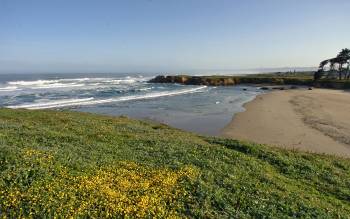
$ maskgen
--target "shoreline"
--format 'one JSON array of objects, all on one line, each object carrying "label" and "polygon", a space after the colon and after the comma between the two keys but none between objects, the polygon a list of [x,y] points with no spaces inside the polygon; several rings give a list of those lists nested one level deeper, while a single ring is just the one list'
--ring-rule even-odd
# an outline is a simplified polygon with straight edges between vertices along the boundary
[{"label": "shoreline", "polygon": [[244,104],[245,111],[235,114],[231,122],[221,130],[221,136],[241,140],[248,141],[280,147],[290,149],[316,153],[322,153],[346,157],[350,157],[350,113],[350,92],[336,90],[320,89],[307,90],[303,89],[274,91],[256,96],[254,100]]}]

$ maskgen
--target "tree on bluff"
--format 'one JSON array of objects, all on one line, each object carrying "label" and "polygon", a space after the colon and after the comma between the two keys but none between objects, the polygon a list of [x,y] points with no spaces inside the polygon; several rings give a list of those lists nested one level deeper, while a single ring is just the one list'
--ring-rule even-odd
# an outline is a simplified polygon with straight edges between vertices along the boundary
[{"label": "tree on bluff", "polygon": [[[324,75],[328,78],[337,78],[340,80],[344,79],[345,80],[349,80],[350,76],[350,70],[349,72],[350,64],[350,49],[346,48],[341,50],[335,58],[327,59],[320,62],[318,71],[315,72],[314,77],[315,80],[321,79]],[[328,71],[325,70],[328,68]]]}]

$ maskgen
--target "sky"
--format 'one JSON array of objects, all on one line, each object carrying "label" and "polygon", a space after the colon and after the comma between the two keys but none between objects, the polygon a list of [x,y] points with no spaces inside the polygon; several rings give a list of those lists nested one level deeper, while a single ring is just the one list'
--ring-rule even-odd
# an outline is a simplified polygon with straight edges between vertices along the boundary
[{"label": "sky", "polygon": [[317,66],[321,60],[334,56],[343,48],[350,48],[350,0],[170,0],[0,0],[0,73],[35,73],[112,72],[187,72],[195,71],[293,67],[304,67]]}]

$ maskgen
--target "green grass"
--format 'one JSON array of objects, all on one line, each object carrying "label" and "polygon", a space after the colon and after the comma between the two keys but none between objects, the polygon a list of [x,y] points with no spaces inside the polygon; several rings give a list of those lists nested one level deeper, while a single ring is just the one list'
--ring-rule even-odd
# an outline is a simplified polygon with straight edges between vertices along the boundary
[{"label": "green grass", "polygon": [[37,111],[0,109],[0,217],[51,217],[55,216],[70,217],[198,217],[221,218],[229,217],[238,218],[285,218],[292,217],[315,218],[350,218],[350,160],[331,156],[290,151],[238,141],[212,137],[204,137],[172,128],[164,125],[134,120],[124,117],[110,117],[84,113],[49,111]]}]

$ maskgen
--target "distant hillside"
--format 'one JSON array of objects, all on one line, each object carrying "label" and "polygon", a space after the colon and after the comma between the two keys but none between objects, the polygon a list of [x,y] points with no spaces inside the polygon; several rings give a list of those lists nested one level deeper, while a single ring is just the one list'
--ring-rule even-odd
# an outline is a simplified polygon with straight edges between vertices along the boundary
[{"label": "distant hillside", "polygon": [[110,117],[84,113],[70,112],[17,110],[0,109],[0,217],[17,218],[33,218],[72,217],[76,218],[95,217],[101,218],[116,217],[139,217],[248,218],[348,218],[350,214],[350,160],[337,157],[296,152],[227,139],[200,136],[158,124],[129,119],[125,117]]}]

